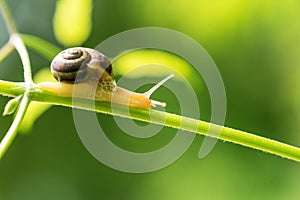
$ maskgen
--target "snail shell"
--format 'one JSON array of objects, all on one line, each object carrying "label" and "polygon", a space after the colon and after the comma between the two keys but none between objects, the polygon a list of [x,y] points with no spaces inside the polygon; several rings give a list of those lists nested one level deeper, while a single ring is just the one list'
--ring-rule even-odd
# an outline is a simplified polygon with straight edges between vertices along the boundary
[{"label": "snail shell", "polygon": [[54,78],[61,82],[76,83],[82,82],[87,77],[88,71],[88,66],[96,66],[103,70],[99,72],[105,76],[113,76],[112,71],[112,66],[108,58],[99,52],[93,49],[78,47],[74,48],[70,48],[63,51],[58,54],[53,60],[51,64],[51,71]]},{"label": "snail shell", "polygon": [[103,101],[126,105],[134,107],[149,109],[153,106],[159,105],[160,106],[165,106],[165,103],[160,102],[149,99],[151,94],[164,83],[174,75],[172,74],[161,81],[148,91],[142,94],[133,92],[117,86],[113,78],[113,74],[112,65],[108,58],[96,50],[87,48],[77,47],[67,49],[59,53],[53,60],[51,64],[51,73],[58,82],[43,82],[38,84],[41,89],[55,93],[59,96],[68,97],[84,98],[99,101]]}]

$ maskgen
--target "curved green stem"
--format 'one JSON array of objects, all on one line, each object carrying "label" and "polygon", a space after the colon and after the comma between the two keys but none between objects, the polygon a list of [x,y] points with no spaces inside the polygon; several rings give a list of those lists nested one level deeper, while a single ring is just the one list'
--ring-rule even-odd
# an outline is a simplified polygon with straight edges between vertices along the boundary
[{"label": "curved green stem", "polygon": [[15,47],[19,54],[20,55],[23,66],[24,72],[24,79],[25,81],[28,85],[33,83],[31,69],[30,61],[29,57],[28,52],[24,44],[24,43],[18,33],[14,33],[13,35],[12,33],[10,40],[11,42]]},{"label": "curved green stem", "polygon": [[12,50],[12,44],[19,54],[23,65],[24,73],[24,79],[25,83],[23,86],[23,97],[19,106],[19,108],[15,118],[8,131],[2,140],[0,144],[0,159],[4,154],[13,141],[17,134],[18,128],[20,125],[28,107],[30,101],[29,97],[30,91],[34,84],[33,83],[31,70],[31,66],[28,52],[25,46],[23,41],[18,33],[14,20],[8,7],[4,0],[0,0],[0,8],[10,36],[8,49],[3,49],[6,51],[4,56],[8,55]]},{"label": "curved green stem", "polygon": [[1,141],[0,146],[0,159],[1,159],[13,141],[17,134],[18,128],[19,127],[26,112],[26,110],[30,102],[28,97],[28,93],[25,93],[23,98],[22,99],[20,104],[19,109],[15,118],[9,129],[4,137]]},{"label": "curved green stem", "polygon": [[[235,129],[228,128],[199,120],[160,111],[156,110],[148,110],[136,108],[130,108],[130,114],[127,113],[128,107],[120,105],[114,105],[113,110],[110,103],[104,102],[98,102],[94,103],[88,100],[80,99],[72,102],[72,98],[61,97],[49,92],[43,90],[36,85],[31,88],[29,95],[30,100],[51,103],[49,104],[59,105],[94,111],[114,115],[138,120],[184,130],[208,136],[252,148],[260,150],[286,158],[300,162],[300,148],[295,147],[287,144]],[[25,87],[24,83],[16,83],[4,81],[0,81],[0,94],[11,96],[17,96],[23,94],[25,90]],[[195,123],[197,127],[195,130]]]}]

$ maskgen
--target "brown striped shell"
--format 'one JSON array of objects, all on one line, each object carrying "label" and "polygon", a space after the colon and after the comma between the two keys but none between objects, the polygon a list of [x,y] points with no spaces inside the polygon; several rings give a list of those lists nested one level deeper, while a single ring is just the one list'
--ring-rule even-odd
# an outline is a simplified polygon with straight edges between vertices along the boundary
[{"label": "brown striped shell", "polygon": [[86,79],[89,71],[89,66],[92,66],[92,68],[99,67],[99,70],[112,77],[112,67],[109,59],[98,51],[93,49],[79,47],[75,47],[64,50],[57,55],[53,60],[51,64],[51,70],[52,74],[59,82],[76,83],[80,83]]}]

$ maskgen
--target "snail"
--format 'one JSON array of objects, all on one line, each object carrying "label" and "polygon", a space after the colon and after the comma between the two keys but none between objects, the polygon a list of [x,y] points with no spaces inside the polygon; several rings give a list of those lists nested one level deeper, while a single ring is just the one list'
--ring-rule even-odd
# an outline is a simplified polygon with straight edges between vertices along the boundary
[{"label": "snail", "polygon": [[175,76],[172,74],[162,80],[145,93],[136,93],[123,88],[116,85],[113,75],[112,65],[108,58],[97,50],[88,48],[78,47],[74,47],[62,51],[54,58],[51,64],[51,73],[58,82],[43,82],[38,84],[41,89],[55,93],[60,96],[67,97],[83,98],[98,101],[102,101],[111,102],[128,106],[149,109],[152,107],[159,106],[165,107],[167,105],[163,102],[156,101],[150,99],[151,94],[169,79]]}]

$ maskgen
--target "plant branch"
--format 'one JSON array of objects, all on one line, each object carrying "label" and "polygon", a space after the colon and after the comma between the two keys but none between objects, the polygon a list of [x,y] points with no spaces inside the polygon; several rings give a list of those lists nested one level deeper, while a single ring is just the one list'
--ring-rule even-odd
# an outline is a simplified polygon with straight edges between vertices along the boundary
[{"label": "plant branch", "polygon": [[10,35],[10,39],[8,43],[12,44],[15,47],[19,54],[21,58],[24,70],[24,79],[27,84],[31,84],[33,83],[32,79],[30,62],[28,53],[23,41],[19,35],[17,31],[16,25],[9,8],[6,3],[5,0],[0,0],[0,8],[7,28]]},{"label": "plant branch", "polygon": [[16,25],[9,9],[5,1],[6,0],[0,0],[0,7],[2,15],[3,15],[4,21],[8,30],[9,34],[11,35],[18,32],[17,31]]},{"label": "plant branch", "polygon": [[11,52],[12,54],[12,52],[15,48],[13,44],[11,42],[7,42],[2,48],[1,46],[0,53],[0,61],[1,63],[3,59],[4,60]]},{"label": "plant branch", "polygon": [[[95,105],[92,101],[81,99],[72,102],[72,98],[61,97],[47,91],[43,90],[36,85],[31,89],[29,95],[30,100],[51,103],[49,104],[59,105],[76,108],[94,111],[114,115],[138,120],[162,125],[178,129],[180,129],[216,138],[263,151],[300,162],[300,148],[295,147],[284,143],[269,139],[256,135],[242,131],[221,126],[202,121],[156,110],[149,110],[134,108],[130,108],[130,114],[128,114],[126,106],[118,105],[114,105],[114,109],[112,110],[110,103],[104,102],[96,102]],[[4,81],[0,81],[0,94],[11,96],[17,96],[23,94],[26,88],[24,83],[16,83]],[[194,128],[195,123],[198,125],[196,131]]]},{"label": "plant branch", "polygon": [[19,127],[26,112],[26,110],[30,102],[28,97],[28,93],[25,93],[24,96],[21,101],[18,111],[14,120],[9,129],[4,137],[1,141],[0,146],[0,161],[3,156],[13,141],[17,134],[18,128]]},{"label": "plant branch", "polygon": [[[27,49],[26,48],[23,41],[19,35],[20,34],[14,33],[16,34],[11,35],[10,41],[15,47],[19,54],[23,65],[24,73],[24,79],[25,81],[28,85],[33,84],[31,69],[30,61]],[[29,86],[28,86],[29,88],[31,87]]]},{"label": "plant branch", "polygon": [[[24,82],[25,80],[24,89],[24,93],[15,118],[8,131],[4,137],[1,141],[0,146],[0,160],[4,154],[13,141],[17,134],[18,128],[20,125],[30,102],[29,96],[33,83],[29,55],[23,41],[19,35],[13,18],[9,9],[5,1],[6,0],[0,0],[0,8],[9,33],[10,37],[8,44],[10,44],[14,46],[20,56],[23,65],[24,73]],[[11,51],[12,47],[8,46],[6,50],[6,54],[4,56],[8,55]]]},{"label": "plant branch", "polygon": [[24,94],[26,90],[25,84],[23,82],[21,83],[17,83],[8,81],[4,81],[0,80],[0,94],[2,94],[4,96],[15,97]]}]

